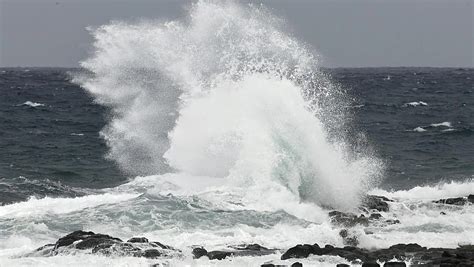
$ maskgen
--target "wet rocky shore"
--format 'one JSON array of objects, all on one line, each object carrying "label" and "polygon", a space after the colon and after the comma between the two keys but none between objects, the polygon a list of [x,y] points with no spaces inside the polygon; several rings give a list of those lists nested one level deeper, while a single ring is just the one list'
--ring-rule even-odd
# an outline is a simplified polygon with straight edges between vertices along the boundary
[{"label": "wet rocky shore", "polygon": [[[427,248],[415,243],[394,245],[388,248],[374,250],[370,250],[358,247],[358,241],[356,236],[352,236],[350,228],[356,225],[368,225],[375,222],[386,224],[393,224],[400,223],[395,219],[385,218],[378,212],[385,212],[389,210],[389,202],[393,202],[394,200],[379,196],[366,196],[360,209],[362,214],[345,213],[338,211],[330,211],[328,215],[335,226],[341,228],[340,235],[345,245],[344,247],[337,247],[327,244],[299,244],[289,248],[269,248],[256,244],[241,244],[210,251],[201,246],[191,246],[193,258],[207,257],[211,260],[220,260],[231,257],[275,255],[275,261],[284,260],[291,263],[285,266],[304,266],[297,260],[313,256],[319,256],[323,255],[338,256],[349,262],[367,267],[376,266],[385,266],[390,267],[405,266],[408,260],[412,266],[474,266],[474,244],[460,246],[456,248]],[[58,239],[54,244],[47,244],[23,256],[51,256],[82,251],[82,252],[108,256],[124,256],[143,257],[153,259],[187,258],[191,256],[176,248],[156,241],[151,241],[144,237],[133,237],[125,241],[109,235],[80,230],[71,233]],[[465,197],[442,199],[432,202],[444,205],[472,205],[474,201],[474,194]],[[265,262],[260,266],[282,266],[274,262]],[[338,267],[350,266],[341,262]]]}]

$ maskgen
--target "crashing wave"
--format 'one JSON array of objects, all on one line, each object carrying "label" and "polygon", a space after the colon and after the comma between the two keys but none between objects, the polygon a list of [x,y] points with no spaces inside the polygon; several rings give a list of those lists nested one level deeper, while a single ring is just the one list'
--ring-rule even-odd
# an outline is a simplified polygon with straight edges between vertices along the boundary
[{"label": "crashing wave", "polygon": [[[96,50],[92,57],[81,63],[83,67],[94,74],[75,78],[99,103],[111,108],[113,115],[102,133],[110,148],[109,156],[117,161],[122,168],[134,174],[153,174],[166,172],[170,169],[196,176],[220,177],[222,185],[249,189],[242,192],[250,199],[258,197],[277,204],[292,195],[295,202],[309,202],[342,209],[355,208],[367,190],[377,184],[382,172],[382,164],[362,142],[354,140],[361,145],[354,150],[343,134],[346,121],[344,114],[347,98],[318,68],[318,55],[284,31],[284,22],[271,14],[262,6],[243,6],[233,2],[217,3],[201,1],[193,5],[185,21],[127,23],[117,22],[93,30]],[[270,195],[280,191],[281,201],[269,200]]]}]

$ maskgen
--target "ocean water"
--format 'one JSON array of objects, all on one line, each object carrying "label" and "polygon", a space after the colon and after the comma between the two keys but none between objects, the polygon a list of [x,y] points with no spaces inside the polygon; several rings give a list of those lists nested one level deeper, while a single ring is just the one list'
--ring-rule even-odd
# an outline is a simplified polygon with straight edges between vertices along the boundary
[{"label": "ocean water", "polygon": [[[115,22],[91,30],[94,52],[76,69],[50,68],[1,68],[0,76],[0,266],[28,265],[32,266],[71,265],[145,266],[161,261],[136,258],[103,257],[81,253],[44,258],[22,256],[34,249],[77,229],[91,230],[125,239],[134,236],[143,236],[181,249],[189,255],[193,244],[211,249],[246,243],[258,243],[266,247],[285,249],[300,243],[343,245],[338,228],[329,223],[328,210],[355,211],[365,193],[383,195],[397,200],[383,216],[399,220],[401,224],[360,226],[351,229],[363,248],[383,248],[394,244],[415,242],[428,247],[453,247],[474,242],[474,209],[472,205],[448,207],[430,202],[441,198],[464,196],[474,193],[474,124],[473,69],[445,68],[321,68],[318,53],[285,30],[285,23],[263,7],[198,2],[190,8],[188,17],[182,21],[129,23]],[[171,266],[192,265],[254,266],[279,257],[274,256],[246,257],[215,261],[186,258],[161,260]],[[300,261],[310,265],[332,266],[345,260],[336,257],[314,256]]]}]

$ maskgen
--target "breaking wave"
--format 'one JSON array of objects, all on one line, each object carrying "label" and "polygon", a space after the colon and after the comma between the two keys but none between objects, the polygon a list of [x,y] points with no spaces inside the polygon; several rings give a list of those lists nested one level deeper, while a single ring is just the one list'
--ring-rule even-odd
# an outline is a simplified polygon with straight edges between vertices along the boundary
[{"label": "breaking wave", "polygon": [[186,173],[190,180],[205,176],[217,178],[227,188],[244,188],[245,194],[275,203],[284,202],[273,194],[291,195],[295,202],[305,202],[342,209],[357,207],[361,195],[377,184],[383,169],[382,162],[374,156],[362,140],[357,140],[358,147],[351,146],[344,134],[348,120],[343,107],[348,106],[348,97],[324,75],[318,70],[318,55],[305,45],[286,33],[283,21],[272,15],[262,6],[244,6],[233,2],[217,3],[201,1],[189,7],[189,14],[185,20],[161,22],[149,21],[132,24],[116,22],[91,30],[95,40],[95,53],[81,65],[91,73],[78,76],[74,80],[92,94],[97,102],[110,108],[111,118],[102,133],[110,148],[109,156],[118,162],[123,169],[133,174],[147,175],[171,172]]}]

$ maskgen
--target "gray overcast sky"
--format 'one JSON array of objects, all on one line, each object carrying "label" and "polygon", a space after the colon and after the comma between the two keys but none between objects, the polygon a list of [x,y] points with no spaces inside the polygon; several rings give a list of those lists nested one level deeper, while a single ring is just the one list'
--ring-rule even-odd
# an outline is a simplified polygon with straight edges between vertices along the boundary
[{"label": "gray overcast sky", "polygon": [[[474,4],[472,0],[348,0],[281,1],[263,0],[255,2],[262,2],[279,16],[285,18],[293,34],[303,41],[312,45],[322,54],[325,66],[394,66],[473,67],[474,58],[473,15]],[[85,29],[88,26],[98,26],[113,20],[133,21],[142,18],[158,18],[177,19],[184,14],[182,7],[189,1],[131,0],[0,0],[0,66],[54,66],[77,67],[80,60],[85,58],[91,46],[92,38]]]}]

